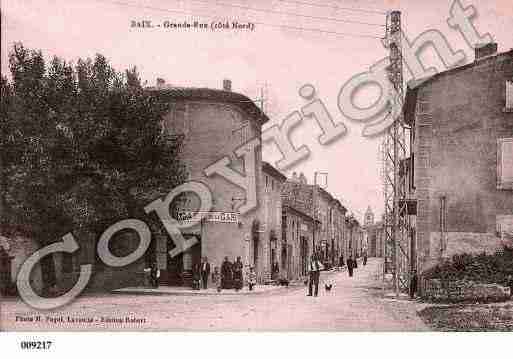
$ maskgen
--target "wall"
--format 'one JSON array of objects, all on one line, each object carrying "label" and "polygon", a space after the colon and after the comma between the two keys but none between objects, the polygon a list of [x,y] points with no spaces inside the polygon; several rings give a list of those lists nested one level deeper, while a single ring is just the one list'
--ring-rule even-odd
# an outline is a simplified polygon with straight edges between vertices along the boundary
[{"label": "wall", "polygon": [[282,275],[286,275],[289,280],[295,280],[300,278],[306,274],[303,265],[303,259],[301,256],[301,237],[305,238],[307,246],[305,255],[305,259],[308,260],[313,252],[312,246],[313,242],[313,220],[310,218],[305,216],[299,212],[288,207],[284,207],[284,217],[286,221],[285,231],[286,239],[284,242],[287,246],[288,251],[293,250],[286,255],[292,257],[286,268],[281,267]]},{"label": "wall", "polygon": [[274,246],[275,252],[275,263],[281,263],[282,229],[282,204],[281,191],[284,180],[267,171],[263,170],[261,182],[262,186],[261,199],[261,204],[259,208],[259,216],[262,227],[262,232],[260,237],[260,241],[262,246],[262,253],[259,264],[260,272],[256,276],[260,276],[262,281],[267,281],[271,279],[271,247]]},{"label": "wall", "polygon": [[[513,137],[513,114],[503,112],[505,97],[505,80],[513,77],[513,52],[506,54],[482,60],[474,66],[469,66],[442,74],[422,85],[418,91],[415,121],[415,142],[414,146],[415,164],[415,182],[417,202],[417,240],[420,259],[424,266],[447,254],[446,249],[458,247],[448,243],[462,239],[461,233],[495,233],[497,215],[513,214],[513,195],[511,191],[497,189],[497,138]],[[435,234],[441,232],[440,213],[440,200],[445,197],[446,208],[445,233],[441,241]],[[482,240],[488,242],[491,237],[483,235]]]},{"label": "wall", "polygon": [[509,300],[511,296],[511,290],[512,289],[495,284],[486,284],[476,283],[469,281],[458,281],[444,282],[437,279],[423,280],[421,292],[423,299],[436,302],[497,302]]},{"label": "wall", "polygon": [[[185,137],[181,154],[181,159],[185,164],[190,180],[200,181],[208,185],[212,192],[213,200],[212,211],[236,212],[239,207],[245,203],[244,199],[246,195],[245,190],[217,175],[207,177],[204,173],[205,168],[226,156],[230,159],[232,169],[244,174],[244,161],[235,155],[235,150],[254,137],[260,138],[261,128],[235,105],[206,101],[177,101],[164,119],[166,131],[172,134],[184,134]],[[259,210],[255,209],[245,214],[240,217],[240,224],[226,223],[208,223],[203,226],[201,243],[203,255],[208,256],[211,263],[220,266],[223,258],[227,255],[232,262],[237,256],[241,256],[243,260],[251,261],[252,254],[248,252],[252,246],[246,240],[252,237],[252,226],[259,217]],[[256,149],[256,167],[254,173],[257,190],[257,198],[261,199],[261,146]],[[184,204],[182,207],[194,209],[194,200],[191,199],[188,204]],[[246,267],[251,263],[245,262]]]}]

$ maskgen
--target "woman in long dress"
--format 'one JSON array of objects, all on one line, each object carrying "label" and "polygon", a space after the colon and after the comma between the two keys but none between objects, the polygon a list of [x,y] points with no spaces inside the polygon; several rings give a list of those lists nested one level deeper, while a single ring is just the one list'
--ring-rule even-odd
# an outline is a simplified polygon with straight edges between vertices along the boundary
[{"label": "woman in long dress", "polygon": [[237,291],[243,288],[243,266],[240,255],[236,261],[233,265],[233,277],[234,287]]},{"label": "woman in long dress", "polygon": [[224,289],[231,289],[232,285],[232,265],[230,261],[229,262],[228,257],[225,257],[221,267],[221,288]]}]

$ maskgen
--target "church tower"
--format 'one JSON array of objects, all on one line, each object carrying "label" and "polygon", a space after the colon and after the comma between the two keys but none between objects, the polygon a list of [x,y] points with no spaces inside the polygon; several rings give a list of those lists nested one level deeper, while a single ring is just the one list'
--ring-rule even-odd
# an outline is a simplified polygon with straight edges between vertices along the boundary
[{"label": "church tower", "polygon": [[368,208],[365,213],[364,224],[365,227],[370,226],[374,224],[374,215],[369,205]]}]

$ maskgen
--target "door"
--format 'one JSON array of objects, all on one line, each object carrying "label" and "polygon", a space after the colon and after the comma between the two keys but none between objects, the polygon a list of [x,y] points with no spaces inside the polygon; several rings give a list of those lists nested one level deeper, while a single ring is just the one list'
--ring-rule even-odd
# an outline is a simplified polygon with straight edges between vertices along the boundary
[{"label": "door", "polygon": [[293,266],[292,253],[292,245],[289,244],[287,250],[287,265],[288,279],[290,280],[294,278]]},{"label": "door", "polygon": [[11,268],[11,259],[6,251],[0,246],[0,294],[7,295],[10,287],[12,283]]},{"label": "door", "polygon": [[307,241],[305,237],[301,236],[300,244],[301,270],[301,275],[306,275],[307,269],[307,264],[308,260],[307,255]]},{"label": "door", "polygon": [[172,258],[168,255],[167,266],[167,278],[162,278],[164,283],[170,286],[183,286],[183,255],[181,252],[180,254]]},{"label": "door", "polygon": [[258,236],[253,236],[253,265],[255,272],[258,276],[259,275],[258,266],[259,254],[258,256],[259,248],[259,241]]}]

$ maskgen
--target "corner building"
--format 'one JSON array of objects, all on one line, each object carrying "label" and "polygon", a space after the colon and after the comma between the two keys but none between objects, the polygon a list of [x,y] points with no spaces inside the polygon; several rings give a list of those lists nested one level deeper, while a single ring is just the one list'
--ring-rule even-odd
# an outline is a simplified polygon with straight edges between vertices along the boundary
[{"label": "corner building", "polygon": [[[243,156],[237,156],[235,151],[254,138],[261,140],[261,127],[268,119],[250,99],[243,95],[231,91],[231,83],[225,80],[224,89],[159,87],[150,89],[159,100],[170,104],[170,110],[163,120],[164,131],[169,135],[183,137],[183,143],[180,156],[188,174],[188,180],[202,182],[211,189],[213,204],[211,211],[200,224],[181,230],[186,240],[194,238],[199,242],[186,251],[172,258],[167,254],[174,246],[172,239],[162,236],[156,238],[155,255],[161,274],[161,284],[176,285],[191,285],[193,263],[199,263],[203,256],[207,256],[212,268],[221,266],[222,260],[226,255],[231,262],[240,256],[247,267],[252,259],[251,243],[253,234],[259,230],[259,207],[241,215],[238,210],[246,201],[246,191],[217,173],[209,176],[205,175],[205,169],[223,158],[229,161],[228,167],[244,176],[250,176],[249,181],[256,184],[256,197],[261,199],[262,185],[262,160],[261,147],[257,146],[254,150],[254,166],[253,170],[246,167],[251,163],[245,163]],[[196,196],[187,196],[176,205],[177,220],[189,218],[198,208],[198,200]],[[264,254],[262,250],[257,247],[258,252]]]}]

